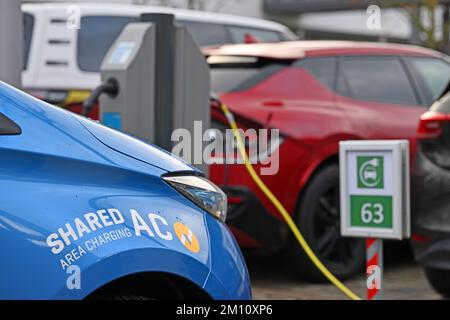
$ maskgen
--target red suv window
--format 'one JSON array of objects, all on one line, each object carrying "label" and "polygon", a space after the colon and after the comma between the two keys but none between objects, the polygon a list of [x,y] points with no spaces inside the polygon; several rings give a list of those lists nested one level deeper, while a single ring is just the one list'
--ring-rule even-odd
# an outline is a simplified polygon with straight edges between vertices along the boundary
[{"label": "red suv window", "polygon": [[262,67],[255,65],[242,66],[236,65],[230,65],[230,67],[222,66],[218,68],[211,66],[210,72],[211,78],[211,91],[218,93],[231,92],[247,90],[260,83],[274,74],[282,70],[286,66],[274,63],[275,64],[269,64]]},{"label": "red suv window", "polygon": [[426,88],[431,94],[432,101],[438,99],[446,88],[450,81],[450,64],[444,60],[433,58],[416,57],[412,57],[407,59],[414,69],[423,80],[425,84]]},{"label": "red suv window", "polygon": [[300,67],[306,69],[310,73],[318,80],[333,90],[335,90],[336,86],[336,74],[337,68],[336,58],[332,57],[318,57],[316,58],[309,58],[303,59],[298,61],[293,64],[294,67]]},{"label": "red suv window", "polygon": [[385,103],[409,105],[419,105],[418,98],[404,67],[399,59],[395,57],[343,57],[340,63],[340,72],[338,84],[338,91],[342,94],[349,96],[355,99]]}]

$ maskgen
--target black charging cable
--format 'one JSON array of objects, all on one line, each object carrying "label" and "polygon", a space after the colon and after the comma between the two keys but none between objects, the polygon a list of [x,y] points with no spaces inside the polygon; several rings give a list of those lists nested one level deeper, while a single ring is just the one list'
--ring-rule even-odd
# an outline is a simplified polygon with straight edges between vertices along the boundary
[{"label": "black charging cable", "polygon": [[94,106],[98,101],[101,94],[105,93],[109,95],[111,98],[116,97],[119,91],[119,85],[117,80],[113,78],[110,78],[105,82],[100,85],[94,89],[90,96],[84,101],[83,105],[82,116],[86,116],[90,113]]}]

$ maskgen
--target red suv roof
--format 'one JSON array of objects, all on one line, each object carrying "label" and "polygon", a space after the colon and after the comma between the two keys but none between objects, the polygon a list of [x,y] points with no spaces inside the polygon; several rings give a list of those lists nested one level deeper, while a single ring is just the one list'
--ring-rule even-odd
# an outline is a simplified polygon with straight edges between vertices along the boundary
[{"label": "red suv roof", "polygon": [[261,57],[266,58],[292,60],[299,59],[307,56],[330,55],[361,54],[374,54],[387,55],[391,54],[400,55],[410,55],[442,57],[442,54],[436,51],[420,47],[408,45],[374,42],[331,41],[287,41],[289,42],[247,44],[225,45],[218,47],[205,48],[203,51],[205,55],[210,56],[215,55],[217,56],[224,55]]}]

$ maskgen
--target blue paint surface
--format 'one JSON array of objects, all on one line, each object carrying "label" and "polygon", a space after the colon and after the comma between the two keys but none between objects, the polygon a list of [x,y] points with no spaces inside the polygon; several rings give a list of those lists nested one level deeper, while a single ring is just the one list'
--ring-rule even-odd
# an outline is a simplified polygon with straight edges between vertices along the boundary
[{"label": "blue paint surface", "polygon": [[[190,171],[194,173],[195,169],[155,147],[76,115],[33,98],[0,82],[0,112],[22,127],[22,134],[13,136],[0,135],[0,299],[81,299],[109,282],[131,274],[143,272],[163,272],[177,275],[198,286],[214,299],[251,299],[251,293],[248,273],[239,248],[227,227],[177,192],[161,179],[162,174],[178,171]],[[190,252],[178,238],[174,228],[176,222],[181,222],[190,228],[200,244],[198,252]],[[75,264],[81,271],[81,289],[69,290],[67,286],[68,268]],[[151,232],[141,229],[138,235],[133,212],[138,214]],[[95,230],[90,227],[77,229],[81,226],[90,226],[86,217],[90,218]],[[92,220],[93,216],[97,217],[97,225]]]}]

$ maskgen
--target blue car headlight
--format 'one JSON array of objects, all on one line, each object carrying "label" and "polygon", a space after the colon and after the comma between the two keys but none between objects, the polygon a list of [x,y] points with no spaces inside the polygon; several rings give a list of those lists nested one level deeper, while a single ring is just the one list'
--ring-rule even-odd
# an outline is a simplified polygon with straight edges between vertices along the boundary
[{"label": "blue car headlight", "polygon": [[190,175],[165,175],[161,178],[179,192],[200,207],[220,220],[224,222],[226,218],[227,210],[227,196],[222,190],[209,180],[198,176]]}]

